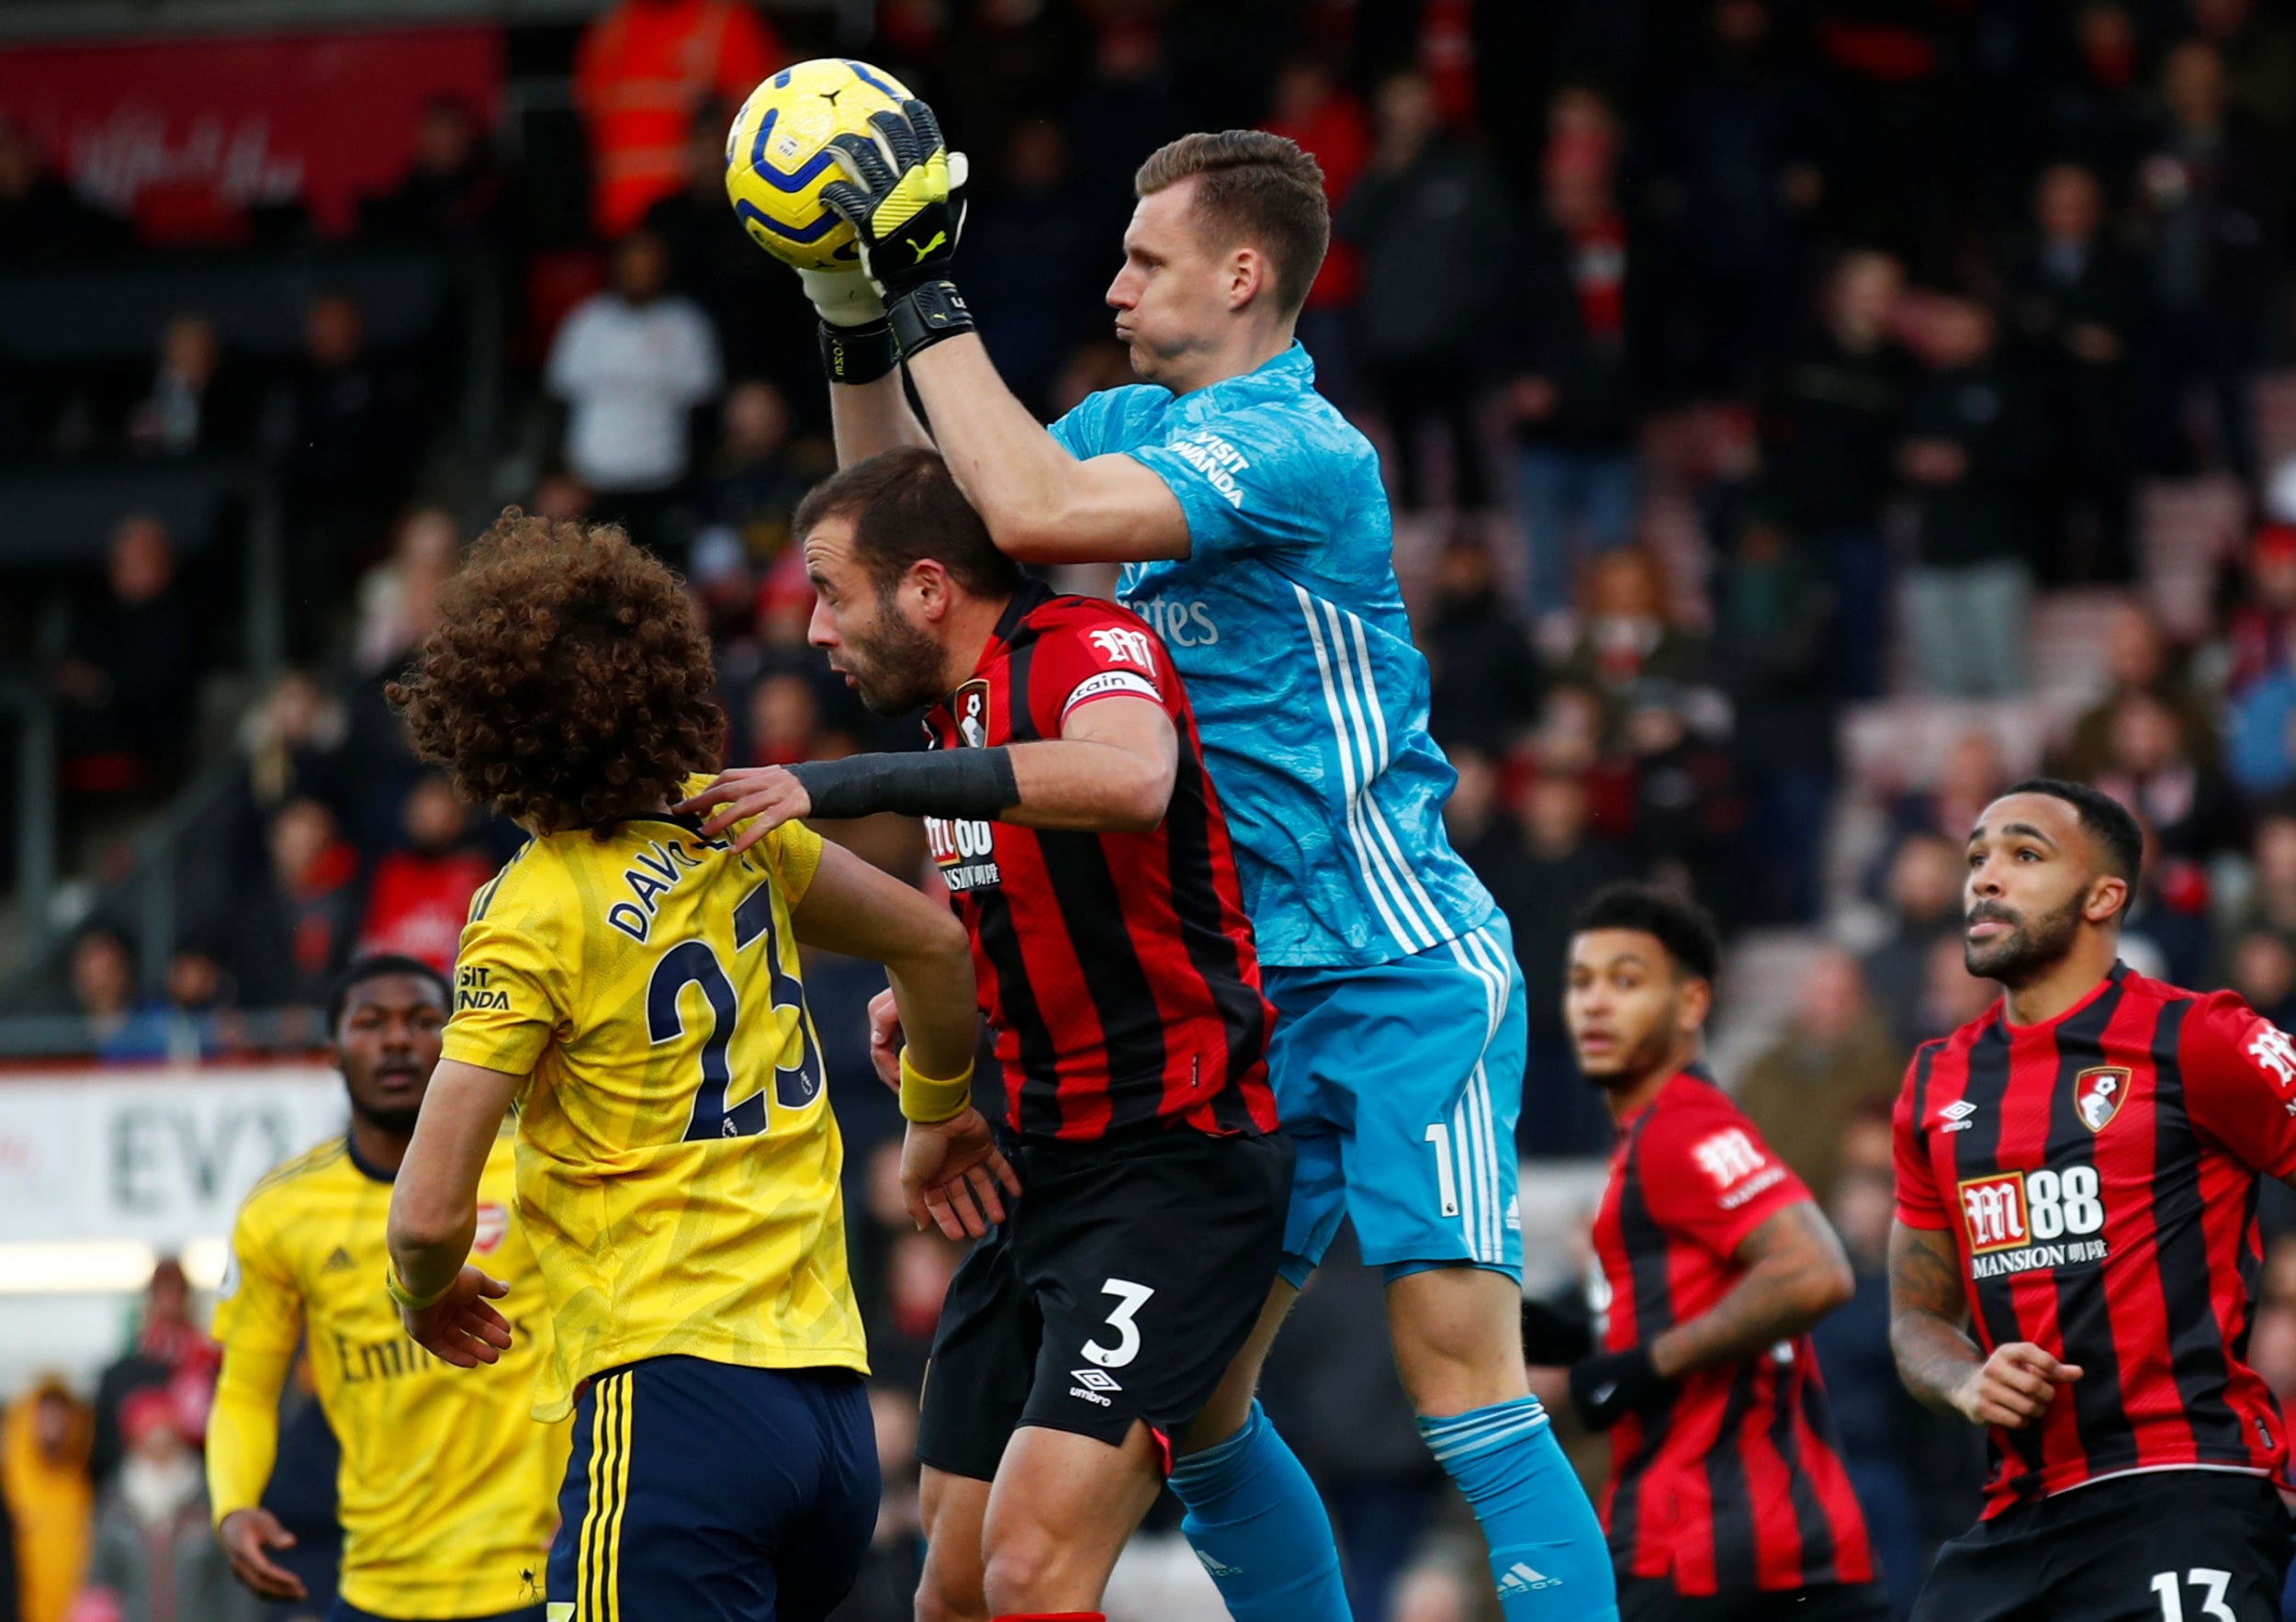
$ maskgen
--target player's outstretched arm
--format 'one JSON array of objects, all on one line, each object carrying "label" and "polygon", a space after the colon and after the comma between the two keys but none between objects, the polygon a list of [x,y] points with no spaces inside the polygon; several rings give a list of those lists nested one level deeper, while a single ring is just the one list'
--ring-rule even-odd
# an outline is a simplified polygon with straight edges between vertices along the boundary
[{"label": "player's outstretched arm", "polygon": [[1957,1247],[1950,1231],[1914,1228],[1901,1222],[1893,1224],[1889,1248],[1892,1352],[1903,1382],[1913,1396],[1938,1412],[1957,1414],[1976,1425],[2019,1428],[2042,1419],[2060,1386],[2078,1380],[2083,1371],[2030,1342],[2005,1343],[1986,1357],[1966,1333],[1967,1309]]},{"label": "player's outstretched arm", "polygon": [[1783,1207],[1759,1223],[1735,1248],[1732,1258],[1747,1270],[1714,1307],[1643,1345],[1583,1358],[1570,1369],[1573,1403],[1591,1428],[1602,1429],[1660,1399],[1683,1376],[1700,1369],[1741,1362],[1801,1334],[1854,1293],[1854,1278],[1838,1237],[1814,1201],[1804,1199]]},{"label": "player's outstretched arm", "polygon": [[1191,539],[1184,509],[1164,479],[1130,456],[1109,455],[1078,460],[1055,439],[1005,387],[978,336],[968,333],[935,344],[908,361],[908,370],[951,471],[1001,551],[1019,561],[1041,564],[1148,561],[1188,557]]},{"label": "player's outstretched arm", "polygon": [[878,454],[901,447],[932,447],[934,440],[909,404],[898,371],[860,384],[832,379],[830,392],[833,434],[839,467],[848,467]]},{"label": "player's outstretched arm", "polygon": [[702,831],[715,838],[747,821],[734,839],[734,850],[744,850],[786,822],[815,816],[837,819],[881,814],[1001,820],[1027,827],[1089,832],[1145,831],[1161,823],[1177,774],[1177,733],[1163,707],[1143,698],[1104,697],[1072,711],[1061,738],[993,749],[873,754],[782,767],[736,768],[723,772],[703,792],[680,804],[679,812],[708,815]]},{"label": "player's outstretched arm", "polygon": [[392,1267],[387,1285],[410,1335],[443,1360],[459,1368],[495,1363],[512,1343],[510,1325],[491,1302],[506,1294],[508,1286],[466,1262],[477,1227],[477,1188],[504,1115],[525,1077],[443,1058],[433,1074],[407,1154],[394,1182],[387,1234]]},{"label": "player's outstretched arm", "polygon": [[971,1101],[975,982],[965,931],[948,910],[834,844],[827,844],[811,884],[791,915],[800,942],[884,963],[897,1019],[886,1031],[906,1035],[895,1059],[904,1114],[909,1122],[902,1156],[902,1184],[908,1209],[920,1226],[930,1221],[951,1238],[977,1237],[1004,1218],[1003,1195],[1019,1193],[1019,1180],[996,1146],[985,1119]]}]

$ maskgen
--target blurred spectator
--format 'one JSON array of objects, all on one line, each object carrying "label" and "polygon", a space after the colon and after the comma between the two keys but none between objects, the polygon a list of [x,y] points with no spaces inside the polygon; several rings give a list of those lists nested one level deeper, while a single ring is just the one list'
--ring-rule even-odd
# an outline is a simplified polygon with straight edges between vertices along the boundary
[{"label": "blurred spectator", "polygon": [[1582,902],[1604,884],[1628,875],[1626,862],[1615,849],[1592,837],[1587,786],[1576,776],[1542,772],[1524,793],[1521,847],[1510,851],[1485,847],[1477,852],[1477,871],[1508,918],[1518,963],[1525,975],[1528,1014],[1527,1064],[1518,1135],[1525,1155],[1559,1156],[1605,1153],[1611,1143],[1611,1122],[1597,1091],[1580,1077],[1562,1019],[1563,980],[1571,918]]},{"label": "blurred spectator", "polygon": [[2005,696],[2024,691],[2033,546],[2027,513],[2029,483],[2045,449],[2044,423],[2025,390],[1995,365],[1995,321],[1990,310],[1972,298],[1937,299],[1928,318],[1923,351],[1928,375],[1908,401],[1896,465],[1917,513],[1916,562],[1906,582],[1907,620],[1926,692],[1947,696]]},{"label": "blurred spectator", "polygon": [[92,1424],[89,1412],[58,1376],[44,1376],[8,1407],[0,1424],[0,1494],[4,1492],[14,1534],[21,1622],[62,1622],[84,1579],[88,1562],[93,1529],[94,1492],[87,1470]]},{"label": "blurred spectator", "polygon": [[1941,934],[1930,946],[1926,963],[1926,985],[1914,1024],[1913,1040],[1918,1042],[1943,1036],[1984,1013],[1998,997],[1999,989],[1993,982],[1970,975],[1964,963],[1964,941],[1960,929],[1949,934]]},{"label": "blurred spectator", "polygon": [[2067,162],[2045,169],[2034,192],[2035,240],[2011,272],[2012,339],[2019,356],[2031,369],[2052,434],[2044,478],[2048,531],[2042,554],[2046,574],[2054,581],[2125,583],[2133,573],[2132,501],[2137,403],[2132,356],[2143,295],[2139,270],[2104,233],[2105,196],[2091,170]]},{"label": "blurred spectator", "polygon": [[419,648],[436,623],[436,596],[438,589],[460,564],[460,529],[453,513],[441,507],[422,507],[411,512],[400,523],[388,558],[368,570],[359,583],[353,664],[363,674],[394,674],[407,657]]},{"label": "blurred spectator", "polygon": [[233,1579],[228,1559],[208,1527],[208,1509],[200,1459],[166,1395],[150,1391],[135,1393],[123,1406],[121,1424],[128,1456],[96,1511],[88,1585],[107,1599],[118,1622],[241,1622],[262,1615],[261,1604]]},{"label": "blurred spectator", "polygon": [[1718,583],[1713,659],[1733,704],[1732,748],[1753,800],[1750,855],[1760,870],[1753,888],[1761,918],[1787,923],[1809,919],[1818,909],[1818,863],[1833,783],[1835,717],[1828,681],[1834,652],[1835,597],[1819,556],[1794,540],[1769,514],[1757,513],[1741,523]]},{"label": "blurred spectator", "polygon": [[1460,1559],[1427,1559],[1411,1566],[1395,1581],[1390,1622],[1469,1622],[1480,1614],[1476,1601],[1476,1591]]},{"label": "blurred spectator", "polygon": [[1984,807],[1998,795],[2009,780],[1999,740],[1992,731],[1980,727],[1962,731],[1949,743],[1934,783],[1928,790],[1902,794],[1891,808],[1892,828],[1898,832],[1930,832],[1947,839],[1959,852]]},{"label": "blurred spectator", "polygon": [[2150,390],[2158,417],[2155,431],[2171,468],[2187,469],[2196,463],[2181,422],[2183,388],[2196,378],[2205,380],[2213,398],[2218,449],[2227,467],[2253,494],[2260,488],[2253,381],[2263,353],[2265,318],[2279,265],[2278,215],[2261,160],[2250,141],[2229,122],[2226,64],[2215,45],[2195,38],[2172,49],[2162,70],[2161,90],[2168,118],[2139,173],[2139,191],[2151,228],[2155,295],[2165,318],[2158,332],[2165,350],[2160,377]]},{"label": "blurred spectator", "polygon": [[284,805],[273,818],[269,833],[270,871],[267,884],[247,899],[237,919],[236,974],[251,1005],[264,1008],[320,1007],[331,980],[347,960],[358,920],[357,853],[339,838],[336,816],[318,800],[296,799]]},{"label": "blurred spectator", "polygon": [[104,1369],[96,1388],[90,1472],[99,1490],[109,1487],[130,1445],[125,1412],[138,1396],[157,1395],[169,1405],[183,1436],[196,1445],[202,1442],[220,1360],[219,1350],[192,1318],[190,1289],[180,1263],[171,1256],[158,1260],[145,1289],[133,1341],[125,1354]]},{"label": "blurred spectator", "polygon": [[67,968],[73,1002],[94,1052],[107,1063],[130,1063],[168,1056],[167,1023],[161,1010],[144,1006],[139,995],[135,953],[124,935],[98,924],[83,930],[73,943]]},{"label": "blurred spectator", "polygon": [[2250,848],[2252,875],[2238,908],[2227,922],[2235,938],[2260,930],[2273,933],[2296,951],[2296,808],[2280,801],[2269,806],[2258,817]]},{"label": "blurred spectator", "polygon": [[[1535,624],[1569,607],[1586,557],[1625,546],[1634,536],[1638,490],[1629,351],[1635,262],[1614,194],[1614,154],[1609,109],[1589,91],[1563,91],[1549,117],[1556,129],[1542,160],[1540,216],[1527,228],[1517,262],[1521,283],[1507,292],[1514,350],[1505,399],[1517,443],[1516,467],[1528,559],[1526,605]],[[1584,116],[1574,121],[1568,112],[1572,103],[1584,104]]]},{"label": "blurred spectator", "polygon": [[754,765],[786,765],[811,760],[838,758],[852,751],[851,739],[829,740],[822,735],[820,708],[815,686],[806,674],[793,670],[776,670],[764,675],[751,693],[748,708],[748,763]]},{"label": "blurred spectator", "polygon": [[174,550],[162,522],[146,513],[125,517],[115,530],[107,554],[103,598],[73,614],[62,655],[53,666],[52,680],[61,704],[59,721],[63,787],[78,793],[115,793],[160,786],[182,761],[199,676],[199,652],[190,613],[177,587]]},{"label": "blurred spectator", "polygon": [[790,519],[812,481],[796,467],[789,443],[791,414],[786,398],[776,385],[758,378],[736,383],[726,393],[720,413],[720,447],[711,465],[703,510],[708,524],[728,527],[738,538],[748,562],[761,565],[779,556],[791,542]]},{"label": "blurred spectator", "polygon": [[1820,290],[1818,325],[1767,400],[1765,462],[1785,525],[1825,559],[1836,597],[1838,623],[1830,686],[1843,699],[1868,699],[1882,693],[1891,566],[1881,525],[1883,505],[1890,491],[1892,446],[1907,384],[1905,358],[1890,341],[1890,324],[1903,288],[1899,262],[1885,253],[1865,251],[1847,253],[1835,265]]},{"label": "blurred spectator", "polygon": [[2237,703],[2258,681],[2288,673],[2296,649],[2296,524],[2270,523],[2258,526],[2247,542],[2225,627],[2226,694]]},{"label": "blurred spectator", "polygon": [[1903,1074],[1902,1054],[1881,1011],[1870,1000],[1858,960],[1844,950],[1822,948],[1802,971],[1794,1014],[1779,1039],[1754,1059],[1737,1091],[1738,1101],[1780,1156],[1805,1181],[1822,1204],[1832,1195],[1844,1131],[1859,1114],[1876,1109],[1886,1110],[1897,1093]]},{"label": "blurred spectator", "polygon": [[271,813],[292,798],[312,797],[340,808],[348,795],[343,750],[348,723],[343,705],[324,692],[310,673],[290,669],[280,676],[270,692],[252,706],[241,724],[239,744],[245,760],[231,863],[234,882],[266,863],[265,835]]},{"label": "blurred spectator", "polygon": [[1700,639],[1678,622],[1668,581],[1656,558],[1642,548],[1622,548],[1598,557],[1581,587],[1581,612],[1575,644],[1557,673],[1559,681],[1596,693],[1604,700],[1609,742],[1616,742],[1627,699],[1638,682],[1694,682],[1705,673],[1705,651]]},{"label": "blurred spectator", "polygon": [[670,288],[692,298],[710,320],[724,351],[729,375],[812,378],[817,367],[816,320],[796,277],[731,223],[726,185],[727,136],[735,108],[713,100],[695,110],[682,163],[681,186],[653,202],[643,213],[643,229],[659,237],[668,253]]},{"label": "blurred spectator", "polygon": [[716,340],[707,318],[690,299],[666,292],[669,262],[661,239],[641,230],[625,238],[614,249],[613,287],[579,305],[561,326],[552,345],[546,379],[548,389],[570,407],[564,443],[568,468],[596,495],[600,514],[619,519],[642,544],[660,546],[659,519],[685,479],[690,460],[689,412],[718,393],[723,382]]},{"label": "blurred spectator", "polygon": [[1503,755],[1535,712],[1538,681],[1537,665],[1523,631],[1503,607],[1488,546],[1476,535],[1457,532],[1446,544],[1438,564],[1433,612],[1418,637],[1427,655],[1431,673],[1430,726],[1435,739],[1449,750],[1461,747]]},{"label": "blurred spectator", "polygon": [[2148,695],[2166,706],[2176,718],[2181,748],[2192,760],[2214,762],[2222,750],[2207,704],[2173,670],[2169,648],[2155,614],[2139,602],[2116,603],[2104,627],[2105,672],[2109,685],[2106,694],[2077,719],[2056,766],[2061,774],[2080,781],[2094,781],[2111,760],[2114,718],[2123,699],[2133,694]]},{"label": "blurred spectator", "polygon": [[593,228],[603,237],[618,238],[639,223],[649,205],[685,184],[684,151],[695,109],[709,100],[737,107],[761,80],[786,63],[788,56],[770,26],[743,0],[621,0],[585,27],[578,50],[574,76],[574,98],[586,128],[591,153]]},{"label": "blurred spectator", "polygon": [[2106,764],[2092,781],[2132,809],[2153,830],[2163,856],[2201,862],[2241,842],[2245,831],[2239,804],[2213,760],[2195,758],[2183,738],[2178,714],[2152,692],[2138,690],[2124,693],[2114,704],[2108,730]]},{"label": "blurred spectator", "polygon": [[2119,0],[2090,0],[2079,6],[2073,19],[2073,53],[2066,74],[2053,86],[2048,100],[2048,116],[2055,149],[2119,186],[2121,179],[2133,174],[2149,137],[2136,83],[2143,62],[2142,41],[2129,7]]},{"label": "blurred spectator", "polygon": [[968,295],[999,373],[1021,401],[1047,418],[1049,395],[1056,375],[1075,344],[1090,332],[1108,330],[1096,283],[1109,258],[1108,243],[1092,235],[1093,217],[1070,183],[1066,141],[1057,122],[1038,117],[1019,123],[1007,141],[993,207],[984,208],[964,238],[968,278],[977,283],[980,293]]},{"label": "blurred spectator", "polygon": [[[1335,215],[1344,208],[1371,157],[1372,135],[1368,114],[1331,62],[1311,53],[1291,56],[1277,70],[1270,114],[1262,128],[1293,141],[1319,163],[1328,202]],[[1359,292],[1362,266],[1355,245],[1335,237],[1311,288],[1297,324],[1298,336],[1316,364],[1318,390],[1346,409],[1355,404],[1355,380],[1347,322]]]},{"label": "blurred spectator", "polygon": [[914,1392],[919,1389],[947,1289],[962,1252],[936,1231],[904,1228],[892,1235],[886,1253],[882,1290],[867,1307],[870,1356],[874,1378]]},{"label": "blurred spectator", "polygon": [[161,336],[156,369],[148,392],[129,409],[124,423],[124,439],[130,451],[153,456],[227,456],[243,454],[251,445],[258,400],[246,377],[227,359],[215,321],[201,313],[183,313],[171,318]]},{"label": "blurred spectator", "polygon": [[0,116],[0,265],[62,262],[123,251],[133,244],[126,223],[83,202],[62,178],[51,171],[38,137],[15,120]]},{"label": "blurred spectator", "polygon": [[1633,771],[1633,824],[1635,850],[1654,882],[1672,884],[1687,895],[1694,891],[1728,925],[1743,923],[1753,898],[1750,876],[1729,859],[1744,830],[1747,815],[1735,760],[1723,738],[1697,719],[1710,695],[1662,680],[1638,682],[1628,695],[1622,737]]},{"label": "blurred spectator", "polygon": [[1483,371],[1480,351],[1500,306],[1499,267],[1505,264],[1506,198],[1497,172],[1484,156],[1453,140],[1442,130],[1432,87],[1423,75],[1402,72],[1381,82],[1375,103],[1378,135],[1370,164],[1335,221],[1335,233],[1360,251],[1364,268],[1356,336],[1356,356],[1391,435],[1399,505],[1416,513],[1433,499],[1420,434],[1431,422],[1443,428],[1447,442],[1454,507],[1475,510],[1490,504],[1491,485],[1474,408]]},{"label": "blurred spectator", "polygon": [[2250,0],[2191,0],[2191,16],[2200,36],[2217,48],[2229,71],[2232,107],[2256,134],[2284,141],[2296,133],[2296,32],[2284,15],[2276,15]]},{"label": "blurred spectator", "polygon": [[1929,989],[1930,958],[1940,941],[1958,941],[1962,929],[1963,846],[1935,831],[1914,831],[1898,842],[1889,865],[1885,895],[1891,913],[1890,933],[1864,957],[1863,966],[1868,989],[1885,1016],[1898,1053],[1909,1051],[1922,1027],[1922,1007]]},{"label": "blurred spectator", "polygon": [[[1162,18],[1150,7],[1127,7],[1100,12],[1091,35],[1089,73],[1074,89],[1064,120],[1080,199],[1095,212],[1087,241],[1102,245],[1112,276],[1121,233],[1132,209],[1132,179],[1139,164],[1156,149],[1193,127],[1165,62]],[[1058,37],[1060,9],[1001,2],[976,16],[976,28],[996,17],[1019,34]],[[1000,108],[999,117],[1009,118],[1016,109]]]},{"label": "blurred spectator", "polygon": [[420,778],[407,794],[402,812],[403,845],[382,857],[371,875],[356,953],[396,953],[418,958],[446,973],[451,967],[473,894],[493,875],[499,863],[472,843],[470,813],[445,778],[433,774]]},{"label": "blurred spectator", "polygon": [[483,247],[493,236],[503,180],[487,144],[484,121],[478,110],[458,95],[441,93],[426,98],[418,121],[411,162],[407,175],[392,191],[360,200],[359,234],[366,241],[439,247]]},{"label": "blurred spectator", "polygon": [[1654,162],[1671,234],[1668,268],[1681,333],[1667,359],[1700,396],[1742,396],[1750,392],[1786,323],[1784,304],[1798,286],[1802,224],[1825,192],[1814,112],[1776,38],[1771,0],[1715,0],[1705,7],[1705,62],[1669,110]]},{"label": "blurred spectator", "polygon": [[2237,993],[2268,1021],[2285,1030],[2296,1024],[2296,952],[2280,933],[2266,929],[2253,929],[2238,936],[2232,944],[2222,977],[2226,987]]},{"label": "blurred spectator", "polygon": [[715,647],[721,687],[728,693],[748,685],[760,669],[760,652],[753,639],[757,589],[743,545],[733,530],[715,524],[697,535],[689,551],[685,577],[688,592]]},{"label": "blurred spectator", "polygon": [[290,529],[288,555],[289,628],[300,653],[317,653],[326,645],[332,617],[348,588],[351,562],[380,536],[387,515],[398,510],[428,434],[424,403],[414,370],[370,346],[361,303],[348,292],[325,292],[313,298],[306,311],[304,346],[274,398],[265,422],[267,448],[284,463]]}]

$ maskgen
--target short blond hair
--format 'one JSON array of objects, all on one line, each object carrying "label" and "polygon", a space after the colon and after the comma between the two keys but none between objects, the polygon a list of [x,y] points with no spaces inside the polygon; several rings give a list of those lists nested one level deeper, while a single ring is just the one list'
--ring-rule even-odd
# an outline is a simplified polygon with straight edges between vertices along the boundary
[{"label": "short blond hair", "polygon": [[1135,175],[1135,194],[1142,198],[1190,176],[1200,177],[1193,208],[1202,225],[1228,241],[1247,240],[1270,256],[1277,301],[1287,317],[1300,310],[1329,247],[1331,222],[1322,168],[1315,158],[1288,138],[1259,130],[1232,130],[1187,135],[1158,149],[1143,162]]}]

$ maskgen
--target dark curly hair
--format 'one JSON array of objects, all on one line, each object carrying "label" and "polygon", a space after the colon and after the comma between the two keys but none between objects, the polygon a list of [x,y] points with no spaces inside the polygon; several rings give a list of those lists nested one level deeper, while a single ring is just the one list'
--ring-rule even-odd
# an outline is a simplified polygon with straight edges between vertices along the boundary
[{"label": "dark curly hair", "polygon": [[438,594],[439,621],[405,679],[385,689],[389,702],[402,711],[417,753],[448,770],[459,793],[542,833],[600,826],[656,811],[675,799],[687,774],[718,770],[726,730],[725,715],[710,695],[715,681],[709,649],[677,576],[612,525],[548,520],[508,507]]}]

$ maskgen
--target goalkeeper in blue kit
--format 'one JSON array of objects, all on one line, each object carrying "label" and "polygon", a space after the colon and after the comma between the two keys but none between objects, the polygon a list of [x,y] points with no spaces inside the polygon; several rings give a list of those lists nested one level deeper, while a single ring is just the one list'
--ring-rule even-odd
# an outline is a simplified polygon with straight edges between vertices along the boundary
[{"label": "goalkeeper in blue kit", "polygon": [[[1119,599],[1157,628],[1196,703],[1205,758],[1228,817],[1277,1024],[1268,1054],[1276,1098],[1299,1154],[1281,1274],[1257,1332],[1175,1460],[1169,1483],[1187,1509],[1185,1529],[1240,1622],[1317,1622],[1348,1615],[1329,1526],[1307,1476],[1252,1400],[1260,1360],[1345,1214],[1354,1220],[1367,1262],[1383,1269],[1396,1363],[1429,1447],[1477,1512],[1508,1621],[1615,1616],[1614,1582],[1597,1520],[1525,1381],[1519,1327],[1521,1245],[1514,1142],[1525,1055],[1525,992],[1503,916],[1446,840],[1440,814],[1456,777],[1426,732],[1427,666],[1412,644],[1392,568],[1390,519],[1373,447],[1320,394],[1292,327],[1329,241],[1329,212],[1315,162],[1285,139],[1249,130],[1186,136],[1148,158],[1109,304],[1142,384],[1095,394],[1047,430],[1005,388],[950,276],[962,221],[963,158],[948,152],[927,107],[873,118],[880,139],[838,138],[847,180],[824,193],[861,239],[861,272],[802,273],[819,314],[841,462],[906,445],[936,445],[1002,551],[1027,563],[1121,562]],[[929,1557],[921,1615],[979,1615],[954,1562]],[[963,1538],[988,1507],[941,1482],[934,1540]],[[931,428],[906,402],[904,367]]]}]

